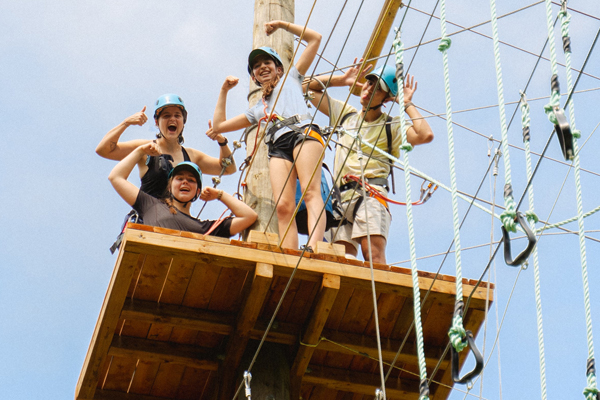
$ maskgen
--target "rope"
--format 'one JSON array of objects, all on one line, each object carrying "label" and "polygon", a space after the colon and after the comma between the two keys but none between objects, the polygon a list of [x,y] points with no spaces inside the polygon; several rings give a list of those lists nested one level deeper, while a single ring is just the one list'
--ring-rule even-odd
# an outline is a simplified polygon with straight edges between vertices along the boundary
[{"label": "rope", "polygon": [[548,39],[550,55],[550,62],[552,75],[551,82],[551,94],[550,101],[544,108],[545,111],[549,120],[555,125],[557,124],[557,119],[554,110],[560,107],[560,93],[558,81],[558,74],[554,36],[554,31],[552,19],[552,0],[545,0],[548,32]]},{"label": "rope", "polygon": [[[547,400],[545,364],[545,358],[543,329],[542,308],[540,282],[539,260],[537,246],[532,252],[534,271],[534,282],[537,319],[538,340],[540,369],[541,395],[542,400]],[[530,108],[524,93],[522,91],[521,96],[521,101],[522,123],[526,162],[527,178],[531,180],[532,172],[532,167],[530,145]],[[533,184],[528,189],[529,202],[530,210],[533,216],[534,204]],[[532,221],[532,228],[537,223],[537,221]]]},{"label": "rope", "polygon": [[[417,350],[419,369],[421,382],[420,387],[420,400],[429,400],[429,390],[427,382],[427,374],[424,350],[424,343],[421,316],[421,301],[416,256],[415,235],[414,231],[411,198],[411,192],[410,173],[408,168],[405,168],[406,202],[406,209],[408,228],[410,246],[411,266],[411,272],[413,284],[415,330],[417,342]],[[396,31],[396,37],[393,43],[395,54],[396,70],[396,76],[399,89],[404,88],[403,73],[402,69],[403,61],[403,47],[400,38],[401,32],[399,28]],[[408,143],[406,132],[406,124],[404,112],[403,90],[402,93],[402,98],[399,102],[400,108],[399,112],[400,116],[401,140],[402,144]],[[409,151],[403,151],[403,158],[405,166],[409,165]]]},{"label": "rope", "polygon": [[[580,175],[580,163],[578,143],[577,139],[581,136],[576,127],[574,103],[572,97],[570,97],[567,104],[569,109],[569,117],[573,134],[573,143],[574,159],[573,159],[578,219],[580,252],[584,295],[588,349],[587,387],[583,390],[587,400],[592,400],[597,399],[598,392],[595,373],[594,362],[594,351],[592,330],[591,309],[588,277],[587,272],[586,250],[582,198],[582,193]],[[561,11],[558,13],[561,18],[561,28],[563,40],[563,47],[565,55],[567,83],[570,91],[573,90],[573,86],[571,70],[571,54],[569,32],[569,26],[570,18],[566,6],[566,1],[563,1]]]},{"label": "rope", "polygon": [[[456,273],[456,302],[462,302],[463,298],[462,283],[461,249],[460,238],[457,185],[456,178],[455,156],[452,117],[448,55],[448,50],[451,44],[451,40],[446,36],[446,13],[445,0],[441,1],[440,12],[441,32],[442,38],[438,50],[442,51],[443,61],[445,90],[446,112],[446,118],[448,137],[448,145],[451,187],[451,192],[453,219]],[[461,313],[455,313],[452,321],[452,325],[448,333],[451,342],[456,351],[460,352],[467,347],[466,334]]]},{"label": "rope", "polygon": [[516,232],[516,224],[515,220],[516,214],[516,205],[513,198],[512,189],[510,160],[509,151],[507,129],[504,102],[502,74],[500,58],[497,20],[495,0],[490,0],[491,14],[491,20],[493,35],[493,43],[498,95],[498,101],[500,117],[502,144],[501,142],[504,162],[505,176],[504,198],[505,210],[501,215],[501,219],[504,226],[509,232]]}]

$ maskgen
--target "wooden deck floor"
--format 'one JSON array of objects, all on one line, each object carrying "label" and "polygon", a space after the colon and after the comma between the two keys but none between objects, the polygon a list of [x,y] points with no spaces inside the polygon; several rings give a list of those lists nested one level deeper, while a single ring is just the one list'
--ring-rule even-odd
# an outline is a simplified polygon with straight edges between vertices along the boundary
[{"label": "wooden deck floor", "polygon": [[[74,395],[77,400],[108,399],[150,400],[161,399],[231,399],[244,369],[244,352],[262,338],[290,277],[300,259],[298,251],[282,251],[271,244],[273,237],[253,232],[250,242],[223,239],[141,225],[131,225],[127,230]],[[345,259],[332,246],[324,244],[316,253],[303,257],[266,340],[283,346],[289,361],[292,393],[306,400],[337,399],[371,399],[380,384],[370,270],[363,262]],[[408,269],[378,265],[374,272],[384,361],[391,362],[406,339],[386,386],[388,399],[417,399],[419,387],[415,337],[410,327],[413,319],[412,280]],[[432,288],[421,307],[428,374],[438,367],[430,388],[432,399],[447,399],[452,385],[449,355],[441,359],[448,342],[447,332],[451,322],[455,298],[455,281],[452,277],[420,272],[421,297]],[[465,320],[465,328],[477,333],[483,321],[486,295],[493,299],[492,290],[464,278],[463,289],[465,296],[473,294]]]}]

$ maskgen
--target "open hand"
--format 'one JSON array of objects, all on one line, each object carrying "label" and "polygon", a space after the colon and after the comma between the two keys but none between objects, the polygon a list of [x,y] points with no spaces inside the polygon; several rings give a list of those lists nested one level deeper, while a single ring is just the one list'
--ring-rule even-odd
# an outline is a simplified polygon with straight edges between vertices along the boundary
[{"label": "open hand", "polygon": [[356,57],[354,60],[353,66],[347,69],[344,75],[345,84],[348,86],[352,86],[356,81],[356,87],[361,88],[363,84],[358,82],[361,80],[372,70],[373,66],[372,64],[368,64],[359,75],[360,68],[363,62],[362,57],[359,61]]}]

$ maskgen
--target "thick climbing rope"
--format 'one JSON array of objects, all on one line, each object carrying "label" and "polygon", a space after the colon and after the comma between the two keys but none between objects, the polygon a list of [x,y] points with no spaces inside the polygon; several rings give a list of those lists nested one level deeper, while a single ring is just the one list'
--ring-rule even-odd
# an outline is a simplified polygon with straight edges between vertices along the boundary
[{"label": "thick climbing rope", "polygon": [[[463,305],[461,253],[457,187],[456,177],[455,156],[453,130],[449,72],[448,50],[451,44],[451,40],[447,37],[446,30],[446,13],[445,0],[442,0],[440,7],[441,41],[438,49],[442,52],[443,60],[446,112],[446,118],[448,138],[448,145],[451,187],[451,194],[453,219],[456,277],[456,303]],[[457,352],[461,352],[467,346],[466,333],[463,323],[463,319],[460,312],[456,312],[453,318],[451,327],[448,333],[452,345]]]},{"label": "thick climbing rope", "polygon": [[554,27],[552,15],[552,0],[545,0],[546,10],[546,17],[548,32],[548,39],[550,55],[550,61],[552,77],[551,94],[549,103],[544,108],[545,111],[549,120],[555,125],[557,124],[557,119],[554,110],[560,107],[560,91],[558,83],[558,72],[554,36]]},{"label": "thick climbing rope", "polygon": [[[576,129],[574,103],[571,96],[568,101],[568,105],[571,130],[573,133],[573,145],[574,157],[573,161],[575,182],[578,219],[580,252],[584,295],[588,349],[588,355],[586,377],[587,375],[587,386],[583,392],[587,400],[597,399],[598,393],[597,383],[596,383],[594,351],[592,330],[591,309],[588,277],[587,272],[587,265],[584,222],[583,214],[582,195],[580,176],[580,163],[579,150],[577,140],[581,135]],[[563,41],[563,49],[565,54],[567,82],[569,91],[573,90],[573,85],[571,73],[571,53],[569,31],[569,26],[570,18],[566,6],[566,1],[563,1],[559,15],[561,18],[561,29]]]},{"label": "thick climbing rope", "polygon": [[[534,281],[537,320],[538,339],[540,370],[541,396],[542,400],[547,400],[544,344],[543,327],[540,276],[538,251],[537,247],[533,250],[532,255],[534,270]],[[530,145],[530,109],[524,92],[522,93],[521,104],[523,138],[525,150],[527,177],[530,181],[533,174],[532,167]],[[533,183],[528,187],[528,196],[530,211],[533,212],[534,208],[534,202]],[[532,227],[534,227],[537,221],[531,221]]]},{"label": "thick climbing rope", "polygon": [[504,101],[502,75],[499,46],[498,29],[495,0],[490,0],[491,16],[491,22],[493,34],[493,44],[496,74],[497,79],[498,101],[501,127],[502,149],[504,163],[505,177],[504,198],[505,210],[501,215],[502,222],[506,230],[512,232],[516,232],[516,206],[512,192],[511,171],[507,130]]},{"label": "thick climbing rope", "polygon": [[[410,247],[411,271],[413,286],[413,294],[414,298],[413,302],[414,310],[415,329],[417,344],[417,350],[419,369],[420,381],[420,400],[429,400],[429,390],[428,386],[426,364],[425,360],[423,332],[421,318],[421,299],[416,257],[416,250],[411,199],[411,191],[410,172],[408,168],[404,168],[406,192],[406,210]],[[407,128],[404,113],[403,88],[404,88],[403,65],[403,46],[400,38],[401,32],[398,28],[396,32],[396,37],[393,43],[395,54],[396,70],[396,76],[399,89],[399,94],[402,93],[402,97],[398,102],[400,106],[399,112],[400,116],[401,140],[403,151],[403,159],[405,167],[409,165],[409,152],[412,147],[408,144],[406,130]]]}]

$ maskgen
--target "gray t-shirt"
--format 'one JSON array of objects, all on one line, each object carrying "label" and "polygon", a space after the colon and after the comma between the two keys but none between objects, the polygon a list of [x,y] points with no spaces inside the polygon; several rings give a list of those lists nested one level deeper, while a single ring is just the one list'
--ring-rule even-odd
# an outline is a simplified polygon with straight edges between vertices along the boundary
[{"label": "gray t-shirt", "polygon": [[[168,206],[163,202],[151,196],[140,190],[133,208],[138,212],[145,225],[155,226],[160,227],[203,234],[209,230],[215,221],[209,220],[199,220],[179,211],[175,214],[171,213]],[[230,229],[232,218],[230,217],[221,222],[209,235],[228,238],[231,237]]]},{"label": "gray t-shirt", "polygon": [[[308,115],[309,111],[303,96],[302,85],[303,77],[294,66],[292,66],[283,87],[281,87],[285,74],[281,78],[268,100],[265,101],[267,105],[266,111],[262,100],[259,100],[257,104],[245,112],[246,117],[251,124],[256,124],[260,119],[270,115],[276,99],[275,114],[285,119],[297,115]],[[289,128],[283,128],[278,134],[280,137],[283,133],[291,131]],[[273,124],[269,123],[267,130]],[[311,120],[308,117],[306,121]]]}]

